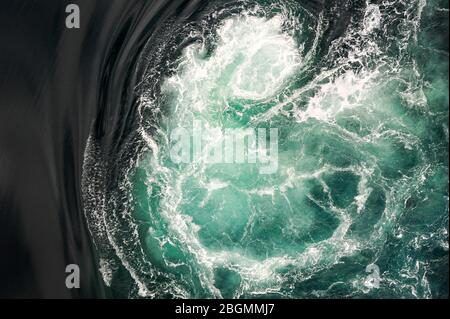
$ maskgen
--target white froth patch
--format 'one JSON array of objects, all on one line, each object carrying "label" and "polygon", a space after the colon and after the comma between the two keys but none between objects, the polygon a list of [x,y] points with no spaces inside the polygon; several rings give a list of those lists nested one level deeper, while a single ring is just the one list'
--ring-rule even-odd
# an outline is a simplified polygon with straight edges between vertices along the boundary
[{"label": "white froth patch", "polygon": [[108,287],[111,286],[113,275],[113,270],[111,266],[109,261],[105,259],[101,258],[99,262],[99,270],[102,276],[104,282]]},{"label": "white froth patch", "polygon": [[300,63],[300,59],[293,39],[287,35],[283,34],[281,30],[282,22],[281,18],[276,16],[269,20],[253,17],[247,17],[244,19],[232,20],[228,20],[219,33],[223,45],[220,48],[217,53],[219,57],[231,52],[233,57],[242,60],[232,78],[232,92],[234,96],[252,99],[261,99],[272,95],[276,92],[287,77],[289,77]]},{"label": "white froth patch", "polygon": [[225,105],[228,99],[241,98],[256,100],[266,98],[275,94],[295,71],[302,62],[294,39],[282,31],[282,18],[278,16],[269,19],[245,15],[226,20],[217,31],[217,46],[210,57],[204,57],[204,45],[194,44],[186,48],[183,54],[177,73],[166,81],[164,88],[176,96],[175,108],[178,112],[182,108],[190,108],[200,112],[211,109],[215,105]]},{"label": "white froth patch", "polygon": [[316,94],[310,99],[306,110],[298,110],[296,117],[299,122],[304,122],[311,118],[314,118],[320,121],[327,122],[333,121],[337,114],[346,110],[356,108],[362,105],[373,85],[374,79],[378,75],[378,71],[356,73],[351,70],[349,70],[332,81],[322,85]]},{"label": "white froth patch", "polygon": [[364,34],[368,34],[372,32],[376,29],[379,28],[381,21],[381,14],[380,10],[378,6],[374,4],[371,4],[366,7],[363,23],[363,28],[364,26],[362,33]]}]

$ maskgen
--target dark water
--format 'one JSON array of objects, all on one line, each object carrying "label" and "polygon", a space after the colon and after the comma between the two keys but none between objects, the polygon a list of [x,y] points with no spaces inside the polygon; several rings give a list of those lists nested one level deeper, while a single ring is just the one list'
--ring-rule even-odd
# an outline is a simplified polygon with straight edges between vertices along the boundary
[{"label": "dark water", "polygon": [[[37,297],[259,297],[298,298],[337,297],[440,298],[448,296],[448,9],[447,1],[302,1],[75,1],[81,8],[81,29],[64,29],[65,2],[8,1],[1,4],[0,107],[0,296]],[[204,167],[175,166],[168,162],[164,133],[178,126],[188,126],[199,116],[212,125],[280,128],[279,173],[263,177],[246,167]],[[64,287],[64,267],[71,262],[81,265],[81,290],[69,291]],[[367,281],[367,265],[377,265],[381,280],[378,288]],[[259,43],[266,43],[254,55],[247,52]],[[195,111],[193,105],[208,106],[206,111]],[[237,83],[232,76],[245,70]],[[226,102],[230,107],[225,113],[221,108]]]},{"label": "dark water", "polygon": [[[81,27],[78,31],[65,29],[65,9],[68,1],[50,1],[3,1],[0,7],[0,89],[1,95],[0,122],[0,295],[10,297],[91,297],[104,295],[101,282],[95,264],[92,242],[89,237],[84,216],[80,190],[84,149],[93,124],[98,119],[96,132],[110,140],[123,110],[119,92],[127,86],[135,56],[152,30],[157,30],[157,25],[175,12],[176,5],[161,2],[139,1],[72,1],[81,7]],[[81,289],[69,291],[65,286],[65,266],[71,263],[80,264],[82,282]]]}]

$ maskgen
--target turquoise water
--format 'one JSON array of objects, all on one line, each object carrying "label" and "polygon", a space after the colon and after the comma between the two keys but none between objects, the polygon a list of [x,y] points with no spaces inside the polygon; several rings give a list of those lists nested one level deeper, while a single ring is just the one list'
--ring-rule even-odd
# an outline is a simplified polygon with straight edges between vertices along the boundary
[{"label": "turquoise water", "polygon": [[[143,146],[136,160],[129,161],[113,196],[98,193],[93,182],[90,187],[99,199],[88,201],[88,220],[100,253],[100,268],[106,282],[118,296],[134,297],[281,298],[432,298],[448,296],[448,46],[445,34],[437,34],[432,26],[445,22],[441,30],[448,30],[448,2],[419,0],[393,3],[378,1],[354,10],[349,26],[341,36],[324,45],[331,14],[316,14],[291,1],[262,2],[242,7],[236,12],[225,14],[212,25],[207,24],[214,12],[190,32],[193,42],[180,51],[169,72],[159,78],[159,91],[143,90],[140,97],[138,133]],[[204,129],[215,128],[202,136],[204,145],[229,153],[222,134],[225,129],[277,129],[276,170],[261,174],[262,162],[207,163],[205,151],[197,158],[190,149],[188,162],[176,164],[171,156],[174,129],[183,128],[190,133],[198,123]],[[379,280],[374,284],[368,267],[376,267]],[[269,146],[274,137],[267,134],[265,141]]]}]

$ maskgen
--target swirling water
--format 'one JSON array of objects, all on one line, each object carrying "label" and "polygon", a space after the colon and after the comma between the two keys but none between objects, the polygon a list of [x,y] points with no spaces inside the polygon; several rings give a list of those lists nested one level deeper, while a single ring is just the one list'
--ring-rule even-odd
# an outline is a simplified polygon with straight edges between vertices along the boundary
[{"label": "swirling water", "polygon": [[[196,18],[179,24],[170,20],[160,29],[160,36],[149,39],[136,64],[136,84],[132,94],[136,97],[134,123],[112,155],[102,153],[102,140],[92,136],[86,151],[84,173],[84,192],[86,216],[100,256],[99,266],[106,284],[120,297],[306,298],[352,297],[357,298],[434,298],[448,296],[448,43],[430,25],[448,22],[448,4],[444,1],[385,1],[334,2],[257,1],[215,2],[196,8]],[[178,165],[170,159],[171,131],[180,127],[192,129],[196,120],[207,127],[228,128],[278,128],[278,170],[271,174],[260,174],[260,164],[192,162]],[[365,268],[374,264],[379,270],[379,285],[373,285]],[[207,138],[209,144],[221,144],[221,138],[211,133]]]}]

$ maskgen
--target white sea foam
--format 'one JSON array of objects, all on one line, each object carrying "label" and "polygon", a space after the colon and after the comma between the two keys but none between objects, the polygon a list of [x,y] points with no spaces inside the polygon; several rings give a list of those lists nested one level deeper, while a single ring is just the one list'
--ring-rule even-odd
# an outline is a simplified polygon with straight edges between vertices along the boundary
[{"label": "white sea foam", "polygon": [[[303,46],[283,31],[287,16],[282,14],[269,18],[257,17],[247,13],[223,21],[217,31],[216,46],[210,56],[206,56],[204,43],[190,45],[184,50],[177,67],[169,78],[163,82],[162,91],[169,101],[173,118],[164,118],[152,136],[142,127],[139,133],[152,156],[141,158],[137,166],[147,169],[149,198],[153,192],[155,183],[160,189],[160,207],[156,213],[167,226],[167,234],[161,235],[157,229],[150,227],[148,237],[157,238],[158,247],[178,246],[193,259],[200,284],[211,296],[222,297],[221,291],[215,286],[214,270],[218,267],[224,267],[239,273],[242,282],[233,296],[281,293],[287,279],[294,277],[297,283],[310,278],[318,271],[332,267],[345,256],[350,256],[359,250],[380,245],[392,230],[399,215],[399,205],[404,205],[406,197],[426,181],[429,168],[418,169],[389,186],[380,176],[380,164],[375,156],[366,150],[371,147],[376,149],[382,141],[396,140],[408,151],[417,151],[419,140],[407,132],[395,129],[406,127],[402,120],[389,122],[394,128],[385,127],[382,120],[396,114],[378,99],[383,97],[379,90],[383,83],[399,75],[397,62],[386,59],[382,48],[376,44],[377,31],[382,31],[386,7],[392,4],[387,3],[383,6],[367,4],[361,28],[347,33],[333,43],[330,51],[339,53],[339,45],[344,42],[352,47],[336,59],[335,64],[321,70],[307,83],[283,96],[279,103],[251,118],[251,124],[267,123],[278,117],[292,115],[292,127],[303,128],[315,121],[334,129],[340,140],[354,146],[357,157],[364,158],[364,162],[341,167],[321,162],[323,158],[316,159],[320,164],[309,170],[299,170],[290,163],[282,163],[280,178],[271,184],[248,188],[238,187],[226,179],[208,178],[207,167],[196,164],[178,169],[165,164],[169,129],[180,125],[189,126],[195,118],[216,125],[222,123],[224,111],[232,107],[231,99],[274,102],[291,78],[295,77],[314,58],[314,50],[303,52]],[[197,225],[192,217],[182,211],[186,181],[197,180],[206,195],[199,202],[199,209],[207,204],[216,193],[232,188],[250,197],[268,198],[283,197],[292,209],[288,192],[297,188],[302,191],[306,181],[313,180],[319,183],[328,199],[327,209],[339,219],[339,224],[329,238],[309,244],[295,253],[285,252],[257,259],[246,253],[244,249],[210,249],[200,238],[200,232],[205,225]],[[120,242],[119,222],[133,220],[127,211],[117,213],[113,219],[105,209],[91,211],[90,230],[99,233],[97,241],[107,241],[124,267],[129,271],[141,296],[156,296],[147,278],[153,278],[152,266],[149,262],[134,263],[134,257],[144,258],[136,227],[130,227],[132,233],[125,242]],[[365,213],[365,205],[373,190],[371,186],[375,178],[386,193],[386,208],[366,240],[358,240],[347,235],[354,217]],[[332,188],[327,185],[325,175],[344,172],[358,177],[357,194],[348,208],[341,208],[333,203]],[[398,44],[402,53],[410,38],[414,38],[424,4],[421,0],[405,24],[413,23],[414,29],[404,27],[404,36]],[[420,81],[408,86],[401,96],[408,105],[427,105]],[[409,261],[402,274],[408,279],[418,279],[426,291],[429,287],[425,275],[426,265]],[[367,133],[356,133],[340,125],[338,119],[348,113],[363,124],[372,124]],[[157,289],[187,298],[190,294],[179,281],[161,286]],[[105,282],[110,283],[113,266],[104,255],[100,267]],[[142,98],[140,112],[144,109],[160,113],[162,107],[152,99]],[[172,261],[166,256],[165,265],[176,273],[177,267],[187,266],[187,262]],[[363,289],[364,278],[357,277],[352,285]],[[307,198],[325,210],[323,203],[306,193]],[[252,103],[234,113],[242,118]],[[417,250],[429,238],[416,237]],[[279,271],[284,267],[293,267],[287,276]],[[282,112],[289,103],[294,105],[292,112]],[[120,186],[129,191],[131,182],[127,180]],[[313,48],[317,47],[318,39],[321,33],[317,30]],[[249,225],[258,217],[253,213],[248,220]],[[384,280],[388,284],[397,280],[387,276]],[[418,295],[415,286],[411,284],[412,295]],[[299,225],[286,225],[286,232],[293,228]],[[406,233],[401,230],[397,230],[399,239]],[[448,126],[443,126],[448,141]],[[389,72],[379,70],[387,65]],[[441,245],[448,250],[448,242]],[[105,203],[95,203],[103,208]],[[319,296],[326,292],[316,291]],[[92,191],[88,186],[84,191]]]}]

